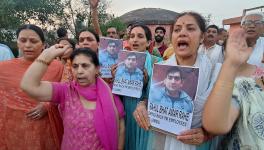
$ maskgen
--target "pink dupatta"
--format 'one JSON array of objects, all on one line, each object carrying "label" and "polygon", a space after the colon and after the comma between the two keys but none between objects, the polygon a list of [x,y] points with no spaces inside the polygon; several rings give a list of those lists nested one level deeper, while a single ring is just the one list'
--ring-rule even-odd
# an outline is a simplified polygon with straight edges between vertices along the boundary
[{"label": "pink dupatta", "polygon": [[96,131],[101,142],[106,150],[117,150],[118,144],[118,139],[119,119],[117,109],[115,105],[114,98],[110,88],[104,80],[98,77],[95,84],[88,87],[82,87],[77,83],[75,82],[73,86],[77,90],[79,94],[85,98],[85,99],[93,101],[96,101],[95,117],[95,121],[94,123]]}]

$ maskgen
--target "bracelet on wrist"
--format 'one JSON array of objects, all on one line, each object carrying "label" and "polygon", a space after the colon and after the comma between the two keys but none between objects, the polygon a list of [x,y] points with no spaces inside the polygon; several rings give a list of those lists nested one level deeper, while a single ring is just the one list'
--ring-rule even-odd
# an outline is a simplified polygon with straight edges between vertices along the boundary
[{"label": "bracelet on wrist", "polygon": [[50,62],[46,62],[48,61],[41,59],[37,59],[34,61],[48,66],[49,66]]}]

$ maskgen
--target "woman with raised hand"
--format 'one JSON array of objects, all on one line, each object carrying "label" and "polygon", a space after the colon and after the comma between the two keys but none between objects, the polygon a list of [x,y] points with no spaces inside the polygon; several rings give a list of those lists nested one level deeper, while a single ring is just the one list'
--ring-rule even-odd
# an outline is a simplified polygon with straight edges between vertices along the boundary
[{"label": "woman with raised hand", "polygon": [[[203,41],[205,29],[206,27],[204,18],[200,14],[193,12],[185,12],[178,15],[175,20],[173,27],[172,38],[172,45],[175,53],[167,60],[161,63],[168,65],[175,65],[192,66],[199,67],[199,76],[198,80],[199,84],[197,89],[196,98],[194,101],[194,109],[192,122],[191,129],[187,130],[176,136],[176,137],[153,131],[150,132],[150,135],[147,149],[152,150],[157,149],[161,149],[172,150],[176,148],[178,150],[205,150],[210,149],[210,141],[207,142],[208,138],[207,133],[202,127],[202,115],[204,103],[205,103],[210,92],[210,82],[214,82],[213,81],[215,77],[211,75],[213,71],[212,65],[208,57],[202,54],[198,54],[198,49],[201,42]],[[149,130],[150,124],[148,116],[146,107],[147,101],[139,103],[134,113],[134,117],[139,125],[144,129]]]},{"label": "woman with raised hand", "polygon": [[[38,102],[28,96],[20,88],[20,82],[24,73],[42,52],[44,48],[45,39],[41,28],[31,24],[27,24],[20,27],[17,31],[17,47],[23,52],[24,56],[0,63],[0,136],[0,149],[24,149],[47,150],[45,149],[54,150],[59,150],[63,131],[63,129],[59,112],[56,105],[49,103]],[[63,70],[63,65],[58,61],[52,61],[45,74],[42,79],[43,80],[54,82],[60,82]]]},{"label": "woman with raised hand", "polygon": [[74,81],[67,83],[61,83],[41,81],[40,79],[46,71],[48,66],[52,59],[64,55],[68,46],[60,45],[53,45],[51,48],[45,50],[34,62],[26,72],[21,82],[21,88],[32,97],[39,101],[50,102],[60,105],[61,115],[63,120],[64,132],[62,143],[62,149],[66,150],[79,149],[85,149],[98,150],[102,149],[109,150],[123,149],[122,138],[119,138],[119,123],[124,115],[123,109],[122,105],[116,106],[115,100],[110,88],[98,75],[99,73],[99,62],[96,53],[92,50],[88,48],[75,49],[70,58],[72,62],[72,69],[74,77]]},{"label": "woman with raised hand", "polygon": [[264,69],[247,63],[247,61],[251,54],[253,48],[248,46],[246,38],[246,32],[240,28],[239,30],[231,32],[227,42],[226,51],[226,57],[214,87],[206,103],[203,115],[203,125],[207,131],[217,135],[227,134],[223,140],[222,149],[253,149],[251,150],[263,149],[264,145],[264,130],[263,126],[264,110],[263,111],[264,103],[264,83],[263,79],[264,73]]}]

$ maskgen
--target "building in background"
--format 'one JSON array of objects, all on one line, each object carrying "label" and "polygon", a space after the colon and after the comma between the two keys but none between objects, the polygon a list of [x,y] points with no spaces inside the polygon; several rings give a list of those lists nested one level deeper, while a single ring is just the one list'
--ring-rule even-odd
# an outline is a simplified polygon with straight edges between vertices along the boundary
[{"label": "building in background", "polygon": [[179,13],[172,11],[164,9],[156,8],[144,8],[140,9],[134,10],[124,14],[125,15],[120,16],[121,21],[128,25],[132,23],[139,22],[141,22],[147,25],[150,29],[152,33],[154,39],[155,29],[157,26],[161,26],[165,28],[166,30],[165,41],[167,41],[168,42],[170,38],[170,34],[172,30],[172,26],[174,22],[176,17]]}]

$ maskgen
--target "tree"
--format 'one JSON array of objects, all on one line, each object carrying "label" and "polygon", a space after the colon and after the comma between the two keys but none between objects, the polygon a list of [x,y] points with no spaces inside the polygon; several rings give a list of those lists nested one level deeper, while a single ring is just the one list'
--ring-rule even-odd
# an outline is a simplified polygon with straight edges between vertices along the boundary
[{"label": "tree", "polygon": [[[63,13],[60,17],[61,22],[61,26],[63,26],[67,29],[76,37],[77,34],[81,29],[86,28],[93,28],[92,15],[92,11],[90,6],[90,2],[87,0],[64,0],[64,2],[62,2]],[[98,4],[98,12],[99,24],[103,24],[107,21],[108,17],[108,16],[106,12],[106,8],[108,7],[108,3],[104,1],[100,1]]]},{"label": "tree", "polygon": [[125,31],[126,27],[126,25],[117,17],[116,19],[113,15],[112,18],[107,22],[101,25],[102,34],[105,35],[106,35],[107,31],[108,28],[111,27],[116,27],[117,31],[120,33],[124,31]]},{"label": "tree", "polygon": [[97,9],[98,17],[98,21],[101,26],[105,26],[105,24],[109,24],[109,20],[113,19],[112,15],[108,15],[106,12],[107,7],[109,6],[109,2],[96,0],[1,0],[0,7],[0,42],[4,41],[9,43],[15,40],[15,32],[21,24],[30,23],[35,24],[41,27],[45,33],[48,42],[54,41],[56,29],[60,27],[64,27],[70,31],[72,35],[76,36],[80,29],[85,28],[93,28],[93,20],[91,16],[93,11],[91,6],[96,5]]},{"label": "tree", "polygon": [[1,0],[0,7],[0,42],[6,44],[11,47],[12,50],[16,57],[17,51],[16,44],[14,41],[15,37],[16,39],[15,32],[20,25],[27,23],[31,23],[36,24],[40,26],[44,29],[47,30],[48,28],[52,28],[56,25],[56,21],[57,16],[61,14],[61,9],[60,0]]},{"label": "tree", "polygon": [[53,28],[56,24],[55,17],[56,19],[58,15],[62,14],[60,0],[7,0],[3,0],[1,1],[0,10],[0,41],[10,41],[14,39],[14,32],[21,24],[28,23],[32,23],[37,24],[43,28],[44,29]]}]

